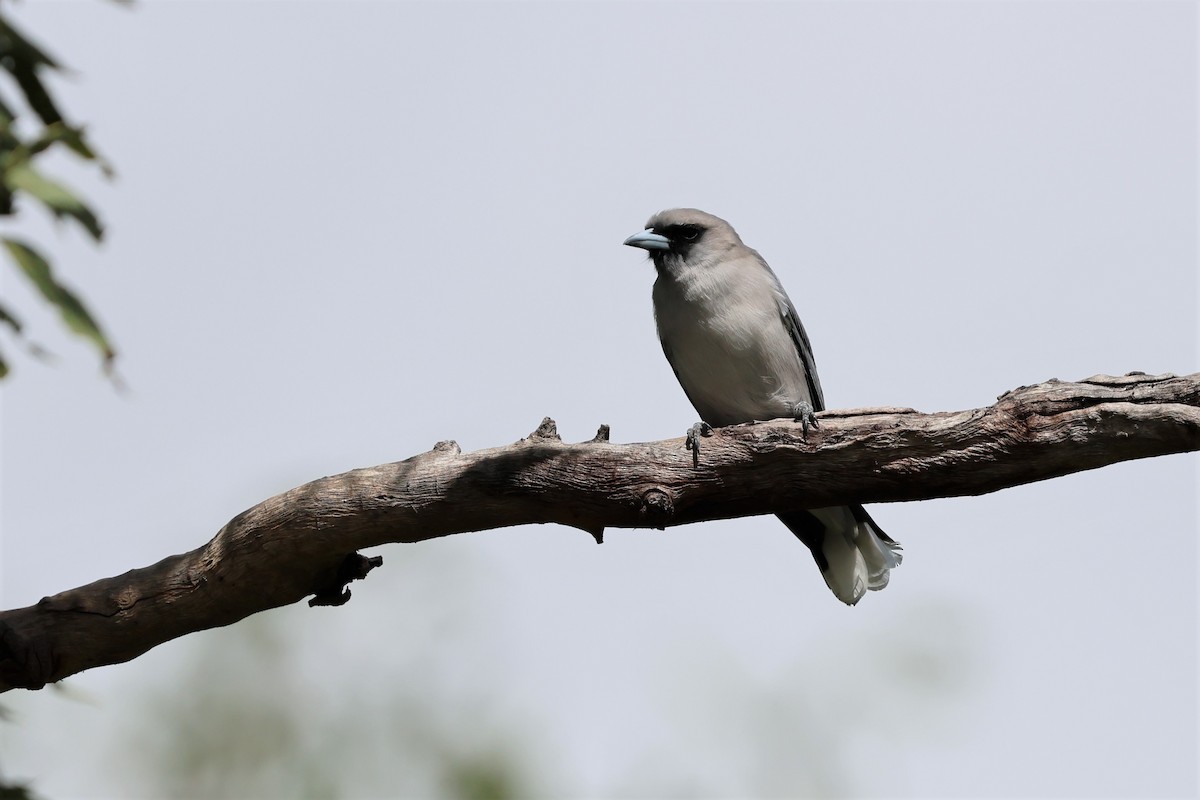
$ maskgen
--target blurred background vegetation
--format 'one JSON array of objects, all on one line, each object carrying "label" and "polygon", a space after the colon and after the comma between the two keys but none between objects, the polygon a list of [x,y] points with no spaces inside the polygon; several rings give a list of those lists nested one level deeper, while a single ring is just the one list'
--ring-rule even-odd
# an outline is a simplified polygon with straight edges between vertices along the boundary
[{"label": "blurred background vegetation", "polygon": [[[89,163],[111,177],[112,167],[93,149],[83,125],[70,122],[55,99],[47,77],[63,69],[59,61],[16,26],[0,4],[0,67],[11,80],[0,87],[0,222],[5,230],[0,240],[13,265],[59,313],[67,328],[91,342],[110,371],[115,354],[109,339],[83,300],[58,278],[51,261],[42,248],[8,232],[17,216],[29,206],[40,207],[57,219],[72,222],[98,243],[105,233],[98,215],[92,207],[46,169],[51,153],[67,152],[77,161]],[[45,351],[27,337],[19,312],[0,299],[0,327],[6,328],[9,335],[36,355],[46,357]],[[8,374],[9,366],[0,347],[0,379]]]},{"label": "blurred background vegetation", "polygon": [[[561,737],[587,735],[587,719],[545,716],[525,705],[512,689],[522,682],[499,657],[503,632],[489,629],[487,560],[437,546],[390,558],[374,589],[398,609],[421,607],[430,615],[396,614],[390,627],[375,630],[352,606],[333,614],[301,608],[271,611],[225,629],[197,634],[150,652],[156,678],[136,681],[117,675],[104,703],[77,691],[12,695],[16,718],[5,733],[19,754],[60,752],[56,769],[78,770],[89,797],[197,798],[447,798],[473,800],[602,796],[616,798],[851,797],[877,793],[898,779],[889,748],[952,742],[962,718],[953,712],[977,675],[975,645],[963,615],[947,606],[928,605],[917,619],[900,620],[901,635],[857,641],[851,633],[813,640],[809,658],[764,675],[734,652],[700,639],[673,639],[666,660],[632,649],[616,658],[644,661],[652,698],[629,727],[659,724],[658,740],[628,769],[615,764],[598,776],[572,762]],[[577,691],[604,696],[609,687],[580,679]],[[22,774],[37,796],[37,771]],[[554,659],[554,641],[546,640],[545,658]],[[117,698],[131,699],[129,706],[111,707]]]},{"label": "blurred background vegetation", "polygon": [[[0,4],[0,67],[11,81],[0,86],[0,223],[3,227],[1,242],[14,268],[59,312],[66,327],[93,343],[108,370],[116,356],[108,338],[82,299],[57,278],[50,261],[37,246],[10,232],[20,211],[27,206],[39,206],[56,218],[73,221],[95,241],[103,239],[103,228],[94,209],[42,168],[47,155],[57,150],[69,152],[75,159],[93,164],[109,176],[112,168],[92,149],[83,126],[68,122],[46,81],[47,73],[62,69],[58,61],[17,27]],[[0,297],[0,330],[40,359],[50,355],[27,336],[19,312]],[[25,782],[7,778],[0,770],[0,800],[23,800],[34,797]],[[7,377],[10,369],[0,346],[0,379]],[[0,704],[0,720],[7,721],[8,710]]]}]

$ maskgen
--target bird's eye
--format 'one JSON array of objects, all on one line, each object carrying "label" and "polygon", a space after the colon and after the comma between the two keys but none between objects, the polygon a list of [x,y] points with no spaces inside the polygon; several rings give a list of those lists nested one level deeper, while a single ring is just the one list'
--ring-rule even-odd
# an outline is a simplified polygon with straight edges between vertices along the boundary
[{"label": "bird's eye", "polygon": [[700,236],[700,230],[696,228],[686,228],[681,231],[680,236],[684,241],[694,241]]}]

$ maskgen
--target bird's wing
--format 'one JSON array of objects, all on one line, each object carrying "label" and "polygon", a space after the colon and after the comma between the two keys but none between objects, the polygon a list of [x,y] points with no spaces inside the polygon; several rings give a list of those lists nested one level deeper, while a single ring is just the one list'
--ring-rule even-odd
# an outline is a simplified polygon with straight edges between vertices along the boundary
[{"label": "bird's wing", "polygon": [[792,302],[780,285],[779,292],[779,303],[782,322],[796,348],[805,373],[814,411],[819,411],[825,408],[824,398],[816,368],[812,347]]}]

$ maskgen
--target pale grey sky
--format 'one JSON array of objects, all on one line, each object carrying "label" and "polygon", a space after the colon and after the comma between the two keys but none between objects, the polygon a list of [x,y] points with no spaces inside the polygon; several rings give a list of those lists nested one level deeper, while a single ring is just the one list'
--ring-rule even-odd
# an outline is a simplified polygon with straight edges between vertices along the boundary
[{"label": "pale grey sky", "polygon": [[[52,369],[20,358],[2,392],[2,592],[5,608],[198,546],[244,507],[315,477],[410,456],[450,437],[469,450],[512,442],[552,415],[565,439],[584,440],[608,422],[617,442],[679,437],[695,417],[658,348],[650,312],[651,266],[620,241],[660,208],[689,204],[726,217],[773,265],[805,320],[831,407],[894,404],[930,411],[985,406],[1004,390],[1054,377],[1197,370],[1197,11],[1194,2],[585,3],[143,2],[133,7],[66,1],[15,5],[7,11],[78,73],[60,84],[63,102],[119,170],[111,185],[64,166],[64,175],[101,207],[111,235],[99,251],[28,210],[12,223],[49,244],[66,278],[94,304],[118,345],[129,397],[112,393],[85,347],[65,338],[6,266],[0,287],[62,361]],[[494,731],[533,742],[545,792],[558,796],[698,796],[1186,797],[1197,793],[1197,457],[1178,456],[1121,465],[981,497],[873,507],[875,518],[907,548],[890,587],[849,610],[831,598],[804,548],[771,517],[656,531],[612,531],[601,548],[577,531],[537,526],[381,550],[386,562],[341,610],[293,608],[264,615],[281,632],[288,675],[243,674],[259,702],[300,705],[302,715],[400,683],[440,699],[448,738],[476,736],[475,703]],[[111,737],[236,633],[226,630],[184,638],[130,663],[71,678],[82,703],[49,692],[5,695],[20,721],[0,727],[5,773],[34,777],[48,798],[152,796],[152,789],[113,763]],[[360,732],[360,764],[340,779],[347,797],[387,796],[410,784]]]}]

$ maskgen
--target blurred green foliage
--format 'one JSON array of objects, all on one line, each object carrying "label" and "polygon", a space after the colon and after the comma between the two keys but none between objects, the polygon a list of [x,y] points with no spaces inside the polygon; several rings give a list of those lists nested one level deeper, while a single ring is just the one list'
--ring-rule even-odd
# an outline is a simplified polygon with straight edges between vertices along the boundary
[{"label": "blurred green foliage", "polygon": [[[0,217],[6,222],[15,215],[24,197],[45,208],[54,218],[74,220],[97,243],[103,236],[103,227],[94,210],[69,189],[40,170],[42,156],[54,149],[65,149],[83,161],[95,163],[107,177],[112,174],[111,168],[89,145],[84,128],[68,123],[44,81],[45,72],[61,69],[57,62],[15,27],[0,7],[0,66],[14,81],[25,107],[18,106],[11,97],[0,91]],[[99,351],[107,370],[116,355],[107,336],[82,300],[58,280],[48,259],[29,243],[3,234],[0,240],[18,270],[61,315],[68,329],[90,341]],[[34,355],[44,355],[40,348],[26,340],[20,319],[4,302],[0,302],[0,325],[25,344]],[[0,800],[37,800],[25,783],[11,781],[0,774]],[[8,363],[0,350],[0,380],[9,374]],[[0,720],[7,716],[0,706]]]},{"label": "blurred green foliage", "polygon": [[[118,770],[125,794],[175,800],[225,800],[291,798],[326,800],[360,797],[435,797],[447,800],[510,800],[545,796],[536,786],[537,762],[510,729],[492,727],[469,691],[450,699],[435,688],[436,676],[420,677],[420,670],[383,682],[361,675],[333,686],[308,673],[297,632],[280,625],[278,615],[263,614],[210,634],[191,644],[190,664],[141,697],[123,735]],[[460,716],[453,707],[455,700],[474,711]]]},{"label": "blurred green foliage", "polygon": [[[94,210],[65,185],[42,172],[43,156],[53,150],[64,150],[81,160],[96,165],[107,177],[112,169],[89,144],[84,128],[67,122],[45,81],[46,74],[62,68],[53,58],[16,28],[0,9],[0,66],[17,86],[22,106],[0,90],[0,221],[14,217],[25,201],[44,208],[56,218],[72,221],[98,243],[105,232]],[[67,328],[94,344],[107,370],[111,368],[115,355],[111,342],[83,301],[58,280],[49,260],[30,243],[3,234],[0,241],[21,275],[30,281],[45,300],[58,310]],[[25,341],[23,325],[12,309],[0,302],[0,324],[37,356],[41,350]],[[0,351],[0,379],[9,373],[8,363]]]}]

